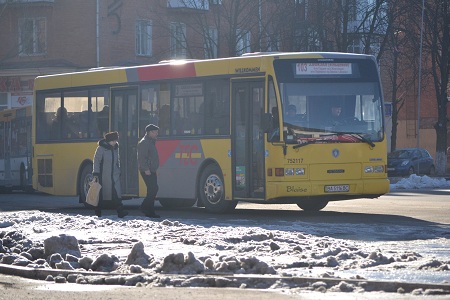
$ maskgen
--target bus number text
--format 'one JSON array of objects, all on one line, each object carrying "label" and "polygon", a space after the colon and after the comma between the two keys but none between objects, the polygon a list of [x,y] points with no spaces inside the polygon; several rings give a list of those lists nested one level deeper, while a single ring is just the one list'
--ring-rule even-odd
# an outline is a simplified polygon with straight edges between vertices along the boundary
[{"label": "bus number text", "polygon": [[303,158],[288,158],[287,161],[288,164],[294,164],[303,163]]}]

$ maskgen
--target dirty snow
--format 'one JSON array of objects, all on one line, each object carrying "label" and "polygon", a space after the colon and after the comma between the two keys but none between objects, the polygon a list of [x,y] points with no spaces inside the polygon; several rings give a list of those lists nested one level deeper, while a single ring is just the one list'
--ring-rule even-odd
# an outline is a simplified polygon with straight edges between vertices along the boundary
[{"label": "dirty snow", "polygon": [[[403,232],[409,238],[402,241],[359,241],[329,237],[319,226],[301,222],[261,227],[250,224],[234,224],[233,220],[214,226],[207,220],[200,224],[186,219],[182,222],[163,219],[158,220],[132,216],[121,219],[114,215],[106,215],[102,217],[30,211],[0,213],[0,263],[12,265],[62,270],[73,270],[73,274],[66,276],[48,276],[45,280],[98,284],[121,284],[139,286],[225,286],[245,288],[287,288],[281,282],[268,284],[263,281],[244,282],[226,277],[231,275],[286,276],[302,276],[325,278],[395,280],[408,282],[449,283],[450,275],[450,228],[446,226],[422,230],[401,225],[393,226],[385,231]],[[414,175],[391,185],[391,190],[417,188],[450,188],[449,181]],[[316,282],[305,287],[310,290],[338,290],[352,292],[364,290],[364,286],[357,286],[343,282],[332,287]],[[341,224],[335,230],[353,232],[380,230],[371,226],[355,228],[354,224]],[[85,275],[94,272],[111,272],[117,276],[98,277]],[[218,275],[213,279],[205,276],[211,274]]]},{"label": "dirty snow", "polygon": [[400,189],[427,189],[446,188],[450,188],[450,180],[446,180],[445,178],[439,177],[419,176],[414,174],[407,178],[402,178],[397,182],[390,185],[391,190]]}]

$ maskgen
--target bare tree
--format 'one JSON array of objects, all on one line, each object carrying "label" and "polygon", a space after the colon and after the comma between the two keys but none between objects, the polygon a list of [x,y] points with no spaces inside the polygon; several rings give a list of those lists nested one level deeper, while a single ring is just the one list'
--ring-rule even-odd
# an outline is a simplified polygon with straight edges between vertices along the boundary
[{"label": "bare tree", "polygon": [[429,53],[431,61],[431,74],[433,78],[435,94],[436,94],[437,110],[438,117],[437,121],[434,125],[436,132],[436,158],[437,174],[443,175],[446,171],[447,159],[446,151],[447,147],[447,125],[448,123],[447,110],[448,97],[447,92],[449,85],[449,67],[450,62],[449,58],[450,44],[450,0],[435,0],[431,1],[425,1],[424,18],[424,27],[423,44]]},{"label": "bare tree", "polygon": [[387,23],[386,38],[381,44],[379,58],[382,74],[386,81],[385,91],[392,104],[392,122],[391,151],[395,150],[397,146],[397,133],[399,113],[404,109],[406,103],[412,99],[407,96],[411,86],[414,86],[416,79],[415,72],[416,68],[417,46],[414,41],[417,34],[415,30],[411,30],[407,24],[409,7],[408,3],[400,1],[396,1],[389,4],[387,12]]},{"label": "bare tree", "polygon": [[[282,34],[280,25],[276,18],[280,18],[278,11],[285,7],[268,0],[227,0],[214,3],[210,1],[206,7],[205,2],[192,0],[181,0],[177,2],[178,8],[172,9],[166,16],[157,16],[156,26],[161,26],[158,30],[159,34],[171,40],[178,39],[183,40],[186,48],[186,58],[209,58],[235,56],[250,51],[270,51],[279,46]],[[167,21],[167,16],[171,18],[176,17],[177,21],[186,26],[185,36],[175,36]]]}]

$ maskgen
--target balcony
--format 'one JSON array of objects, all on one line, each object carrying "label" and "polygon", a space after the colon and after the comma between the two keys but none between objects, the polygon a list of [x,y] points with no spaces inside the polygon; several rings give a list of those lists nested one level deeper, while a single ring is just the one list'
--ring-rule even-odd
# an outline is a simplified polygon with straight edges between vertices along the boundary
[{"label": "balcony", "polygon": [[208,11],[209,9],[209,0],[168,0],[167,5],[168,8],[173,9],[187,10]]}]

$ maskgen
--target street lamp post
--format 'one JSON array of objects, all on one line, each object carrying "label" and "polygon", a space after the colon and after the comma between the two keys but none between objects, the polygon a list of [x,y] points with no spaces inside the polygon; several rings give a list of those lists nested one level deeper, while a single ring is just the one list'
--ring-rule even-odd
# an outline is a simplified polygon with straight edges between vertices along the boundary
[{"label": "street lamp post", "polygon": [[[421,22],[420,35],[419,61],[418,80],[418,104],[417,125],[417,148],[420,148],[420,121],[421,111],[420,107],[421,101],[421,86],[422,64],[422,49],[423,39],[424,7],[424,1],[426,0],[422,0]],[[419,166],[417,171],[418,175],[420,173]]]}]

